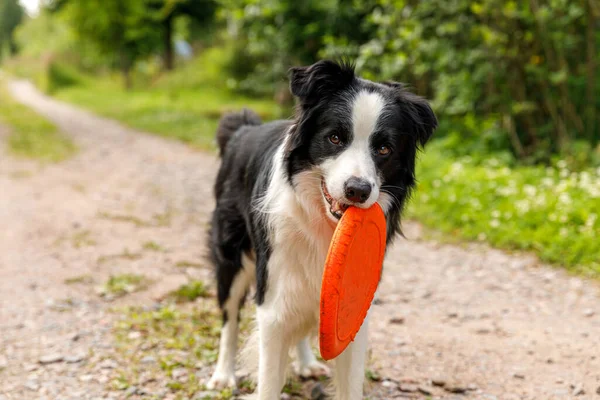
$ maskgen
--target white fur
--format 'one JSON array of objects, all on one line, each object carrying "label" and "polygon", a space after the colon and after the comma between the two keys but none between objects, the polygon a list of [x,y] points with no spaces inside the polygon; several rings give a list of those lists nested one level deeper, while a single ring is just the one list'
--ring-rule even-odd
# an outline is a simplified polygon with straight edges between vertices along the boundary
[{"label": "white fur", "polygon": [[369,197],[364,203],[355,205],[365,208],[371,207],[379,198],[379,187],[381,183],[372,154],[370,138],[376,127],[377,122],[384,112],[385,101],[380,94],[361,90],[355,97],[352,104],[352,115],[353,135],[352,142],[338,157],[326,161],[322,166],[323,173],[328,191],[334,199],[343,199],[345,184],[351,176],[365,180],[372,185],[372,191]]},{"label": "white fur", "polygon": [[364,380],[366,355],[368,344],[368,325],[369,317],[367,316],[353,342],[335,359],[335,377],[334,384],[336,388],[336,400],[355,400],[362,399],[363,395],[363,386]]},{"label": "white fur", "polygon": [[255,267],[254,263],[245,253],[242,260],[243,268],[235,277],[231,287],[229,296],[222,309],[227,312],[228,319],[222,328],[221,333],[218,360],[215,370],[210,380],[206,385],[208,389],[222,389],[227,387],[236,388],[235,366],[239,328],[238,324],[239,308],[240,302],[247,292],[251,284],[255,278]]}]

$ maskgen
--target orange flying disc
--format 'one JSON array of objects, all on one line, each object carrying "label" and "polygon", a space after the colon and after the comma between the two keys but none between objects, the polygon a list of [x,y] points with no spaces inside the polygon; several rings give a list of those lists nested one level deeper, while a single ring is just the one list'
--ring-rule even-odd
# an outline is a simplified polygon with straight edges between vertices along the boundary
[{"label": "orange flying disc", "polygon": [[330,360],[338,356],[354,339],[363,323],[371,304],[380,279],[386,244],[386,223],[384,213],[377,203],[368,209],[350,207],[346,210],[338,223],[331,242],[325,265],[321,289],[319,338],[320,352],[323,359]]}]

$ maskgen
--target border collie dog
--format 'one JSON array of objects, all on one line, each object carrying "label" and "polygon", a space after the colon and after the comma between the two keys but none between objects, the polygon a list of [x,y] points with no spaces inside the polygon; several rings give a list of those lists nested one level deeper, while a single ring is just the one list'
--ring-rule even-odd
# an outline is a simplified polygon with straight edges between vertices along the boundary
[{"label": "border collie dog", "polygon": [[[215,371],[207,386],[211,389],[236,386],[235,369],[239,311],[250,288],[256,288],[258,368],[257,397],[261,400],[278,400],[285,381],[289,352],[293,346],[297,350],[296,372],[305,377],[329,372],[327,367],[318,362],[311,349],[309,340],[318,328],[321,283],[325,259],[336,224],[348,206],[367,208],[378,202],[386,214],[388,246],[400,231],[401,212],[415,184],[415,160],[417,152],[429,139],[437,125],[437,120],[427,101],[407,91],[398,83],[375,83],[356,76],[352,65],[320,60],[314,66],[291,68],[291,92],[299,99],[295,119],[262,123],[257,115],[249,110],[225,115],[220,122],[217,135],[222,161],[215,186],[216,202],[210,229],[209,246],[217,277],[218,299],[223,315],[219,357]],[[334,380],[337,400],[353,400],[362,399],[368,324],[368,316],[355,339],[335,361]]]}]

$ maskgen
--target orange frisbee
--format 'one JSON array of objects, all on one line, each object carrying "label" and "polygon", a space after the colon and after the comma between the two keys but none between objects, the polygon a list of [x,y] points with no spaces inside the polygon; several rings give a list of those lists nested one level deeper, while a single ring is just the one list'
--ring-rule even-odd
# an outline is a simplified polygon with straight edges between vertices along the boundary
[{"label": "orange frisbee", "polygon": [[323,359],[330,360],[338,356],[354,339],[363,323],[371,304],[380,279],[386,244],[386,223],[384,213],[377,203],[368,209],[350,207],[346,210],[338,223],[331,242],[325,265],[321,289],[319,339],[320,352]]}]

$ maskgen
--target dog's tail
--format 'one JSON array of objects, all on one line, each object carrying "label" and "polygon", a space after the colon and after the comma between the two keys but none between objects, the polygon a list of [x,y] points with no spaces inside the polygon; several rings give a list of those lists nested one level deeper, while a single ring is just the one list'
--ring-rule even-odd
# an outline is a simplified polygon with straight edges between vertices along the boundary
[{"label": "dog's tail", "polygon": [[228,142],[235,133],[238,130],[243,126],[251,126],[260,125],[262,122],[259,116],[253,111],[245,108],[238,112],[233,112],[223,115],[219,122],[216,137],[219,148],[220,155],[223,155]]}]

